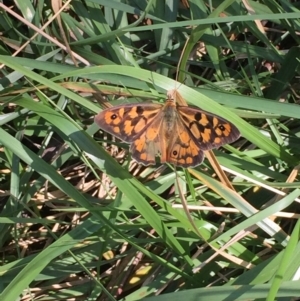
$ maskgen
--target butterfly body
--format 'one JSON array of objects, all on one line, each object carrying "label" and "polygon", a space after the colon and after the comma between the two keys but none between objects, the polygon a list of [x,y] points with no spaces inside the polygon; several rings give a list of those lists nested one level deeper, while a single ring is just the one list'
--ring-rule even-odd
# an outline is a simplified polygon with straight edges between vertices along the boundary
[{"label": "butterfly body", "polygon": [[176,106],[172,100],[167,100],[165,104],[162,109],[164,116],[162,117],[163,121],[165,124],[165,126],[167,134],[171,135],[175,125],[176,124],[177,114]]},{"label": "butterfly body", "polygon": [[144,165],[156,164],[156,157],[159,157],[161,163],[171,163],[178,166],[185,167],[191,167],[201,164],[204,158],[204,151],[235,141],[240,135],[238,129],[231,123],[220,117],[196,108],[185,106],[178,106],[173,99],[167,99],[164,105],[149,103],[120,105],[105,110],[99,113],[95,118],[95,122],[105,131],[130,144],[130,150],[134,159],[138,162]]}]

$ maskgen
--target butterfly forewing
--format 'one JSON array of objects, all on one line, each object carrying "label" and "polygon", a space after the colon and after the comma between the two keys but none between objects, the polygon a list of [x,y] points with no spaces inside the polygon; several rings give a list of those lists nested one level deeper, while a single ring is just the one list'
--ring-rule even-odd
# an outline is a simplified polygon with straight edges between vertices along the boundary
[{"label": "butterfly forewing", "polygon": [[180,117],[182,121],[191,134],[196,138],[202,150],[208,150],[219,147],[225,144],[231,143],[238,139],[240,135],[239,131],[233,124],[226,120],[218,116],[196,108],[184,106],[179,106],[181,107],[177,107]]},{"label": "butterfly forewing", "polygon": [[100,128],[122,140],[129,143],[136,140],[136,136],[145,130],[153,121],[159,112],[161,111],[162,105],[149,103],[150,104],[128,104],[116,106],[102,111],[95,117],[95,121]]}]

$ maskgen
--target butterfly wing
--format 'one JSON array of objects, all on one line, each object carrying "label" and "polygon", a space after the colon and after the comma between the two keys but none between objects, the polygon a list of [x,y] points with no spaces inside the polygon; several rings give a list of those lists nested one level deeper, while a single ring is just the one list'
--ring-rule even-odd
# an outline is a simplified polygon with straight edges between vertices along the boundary
[{"label": "butterfly wing", "polygon": [[145,129],[145,128],[149,127],[157,115],[161,111],[162,105],[150,103],[142,104],[131,104],[119,105],[102,111],[96,115],[94,120],[99,127],[105,131],[128,143],[135,141],[136,137],[142,133]]},{"label": "butterfly wing", "polygon": [[231,143],[239,138],[240,134],[237,128],[230,122],[220,117],[196,108],[184,106],[178,106],[174,132],[174,134],[170,140],[167,152],[167,162],[172,163],[175,165],[183,167],[192,167],[201,164],[204,158],[204,152],[202,151],[213,149],[225,144]]},{"label": "butterfly wing", "polygon": [[192,167],[201,164],[204,158],[204,154],[201,147],[199,143],[192,134],[186,127],[182,121],[179,114],[175,123],[174,134],[170,139],[168,148],[167,153],[167,162],[171,163],[177,166],[184,167]]},{"label": "butterfly wing", "polygon": [[165,164],[166,160],[167,142],[165,138],[164,125],[163,115],[162,111],[160,111],[150,125],[142,132],[137,136],[131,144],[130,149],[133,158],[138,162],[146,166],[149,165],[154,165],[156,162],[156,156],[160,156],[160,162]]},{"label": "butterfly wing", "polygon": [[222,146],[222,145],[232,143],[240,137],[240,133],[236,126],[230,122],[218,116],[196,108],[184,106],[178,106],[177,109],[179,113],[179,117],[185,126],[185,127],[196,140],[201,150],[208,150]]}]

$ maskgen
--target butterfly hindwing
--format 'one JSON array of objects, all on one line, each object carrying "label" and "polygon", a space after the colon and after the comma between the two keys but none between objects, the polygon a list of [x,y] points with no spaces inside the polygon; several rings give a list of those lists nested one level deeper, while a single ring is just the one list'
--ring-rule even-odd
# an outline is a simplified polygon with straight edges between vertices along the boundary
[{"label": "butterfly hindwing", "polygon": [[95,117],[95,121],[100,128],[122,140],[129,143],[135,140],[137,135],[144,131],[146,127],[150,125],[160,111],[161,111],[162,105],[150,103],[148,104],[142,103],[144,104],[131,104],[119,105],[102,111]]},{"label": "butterfly hindwing", "polygon": [[167,153],[167,162],[172,163],[177,166],[186,167],[192,167],[201,164],[204,158],[204,154],[198,142],[191,134],[186,128],[186,127],[178,115],[175,125],[174,134],[171,139],[169,145]]},{"label": "butterfly hindwing", "polygon": [[131,144],[130,148],[133,158],[138,162],[146,166],[148,165],[152,165],[156,163],[156,157],[159,156],[161,164],[166,162],[166,152],[167,148],[166,141],[164,138],[163,117],[162,111],[160,112],[149,126],[139,135],[137,135],[135,140]]}]

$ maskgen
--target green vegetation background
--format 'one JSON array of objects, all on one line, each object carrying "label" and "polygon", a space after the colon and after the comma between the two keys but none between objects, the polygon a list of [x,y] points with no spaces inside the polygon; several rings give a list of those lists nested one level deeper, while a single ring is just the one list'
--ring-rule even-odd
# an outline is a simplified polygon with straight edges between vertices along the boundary
[{"label": "green vegetation background", "polygon": [[[299,273],[300,251],[298,218],[300,187],[298,172],[300,148],[299,63],[300,4],[296,1],[261,1],[141,0],[75,0],[64,2],[62,10],[58,1],[17,0],[0,3],[1,114],[0,119],[1,208],[0,223],[1,262],[0,271],[0,300],[158,300],[280,300],[291,300],[300,296]],[[163,102],[167,90],[177,88],[188,103],[228,119],[238,127],[242,136],[238,141],[214,152],[235,190],[226,187],[215,174],[215,170],[207,159],[197,168],[175,172],[172,166],[142,167],[131,161],[127,145],[101,132],[93,122],[93,118],[108,102],[112,105],[150,100]],[[190,217],[180,207],[183,201],[190,208]]]}]

